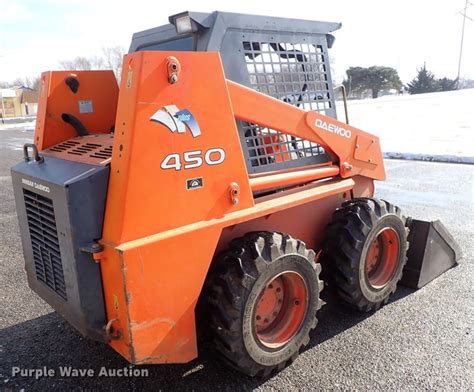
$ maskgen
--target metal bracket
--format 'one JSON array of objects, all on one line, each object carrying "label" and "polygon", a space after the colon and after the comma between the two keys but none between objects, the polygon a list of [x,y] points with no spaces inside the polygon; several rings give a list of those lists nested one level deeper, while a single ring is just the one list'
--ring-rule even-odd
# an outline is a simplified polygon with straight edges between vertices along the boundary
[{"label": "metal bracket", "polygon": [[374,164],[374,156],[376,156],[378,146],[376,145],[374,137],[371,137],[363,135],[358,135],[356,138],[356,143],[354,152],[353,157],[360,161]]},{"label": "metal bracket", "polygon": [[37,163],[43,163],[44,161],[44,157],[40,155],[39,154],[38,150],[36,145],[31,143],[27,143],[23,145],[24,159],[27,163],[28,162],[32,159],[31,158],[28,153],[28,149],[30,148],[32,149],[34,161]]},{"label": "metal bracket", "polygon": [[119,340],[122,336],[122,332],[119,328],[114,328],[113,323],[118,320],[116,319],[111,319],[104,328],[104,330],[105,336],[107,341],[115,340]]},{"label": "metal bracket", "polygon": [[178,82],[179,78],[179,74],[181,70],[181,66],[178,60],[178,59],[173,56],[169,56],[166,58],[167,64],[168,80],[170,84],[174,84]]},{"label": "metal bracket", "polygon": [[104,255],[103,250],[103,246],[96,242],[89,244],[81,247],[80,250],[82,252],[91,254],[93,258],[96,263],[100,262],[101,258],[102,260]]},{"label": "metal bracket", "polygon": [[230,184],[230,195],[231,201],[233,205],[237,205],[239,203],[239,199],[238,197],[240,193],[240,188],[238,184],[234,182]]}]

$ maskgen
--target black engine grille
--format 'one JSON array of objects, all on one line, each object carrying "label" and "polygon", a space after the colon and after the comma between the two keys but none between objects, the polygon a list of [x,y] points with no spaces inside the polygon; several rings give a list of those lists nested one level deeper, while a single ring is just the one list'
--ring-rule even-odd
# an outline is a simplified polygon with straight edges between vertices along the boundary
[{"label": "black engine grille", "polygon": [[60,252],[55,216],[52,200],[23,188],[24,199],[27,215],[28,225],[33,252],[37,279],[46,285],[59,295],[62,299],[67,300],[63,269]]}]

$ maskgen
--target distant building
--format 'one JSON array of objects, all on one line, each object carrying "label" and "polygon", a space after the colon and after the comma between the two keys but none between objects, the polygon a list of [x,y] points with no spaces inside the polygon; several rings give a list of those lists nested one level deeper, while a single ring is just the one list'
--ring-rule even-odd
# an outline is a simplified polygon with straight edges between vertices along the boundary
[{"label": "distant building", "polygon": [[36,115],[38,103],[39,95],[38,91],[20,87],[21,88],[0,89],[0,118],[23,117]]},{"label": "distant building", "polygon": [[36,115],[37,113],[39,95],[39,91],[37,90],[23,90],[21,97],[21,106],[22,114],[23,116],[27,116]]},{"label": "distant building", "polygon": [[0,112],[0,117],[4,118],[9,117],[16,117],[16,113],[22,110],[21,109],[18,101],[17,103],[17,98],[15,90],[11,89],[0,89],[0,108],[1,114]]}]

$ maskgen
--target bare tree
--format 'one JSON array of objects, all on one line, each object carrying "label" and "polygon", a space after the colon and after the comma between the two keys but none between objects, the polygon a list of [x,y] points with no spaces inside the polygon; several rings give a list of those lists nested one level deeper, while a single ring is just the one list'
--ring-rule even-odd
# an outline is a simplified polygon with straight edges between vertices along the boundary
[{"label": "bare tree", "polygon": [[[125,52],[124,48],[120,46],[113,46],[111,47],[103,47],[100,55],[87,57],[83,56],[78,56],[72,59],[58,61],[59,68],[65,70],[107,70],[109,69],[113,71],[118,81],[120,82],[123,56]],[[37,90],[40,84],[40,77],[19,77],[12,82],[0,81],[0,88],[21,87]]]},{"label": "bare tree", "polygon": [[61,68],[65,70],[91,70],[93,67],[91,62],[89,58],[84,57],[80,56],[78,56],[71,60],[64,60],[59,62],[60,69]]},{"label": "bare tree", "polygon": [[25,77],[21,78],[17,78],[12,82],[7,84],[6,87],[20,87],[29,89],[36,90],[39,88],[40,82],[40,77]]},{"label": "bare tree", "polygon": [[125,51],[123,47],[119,46],[115,46],[113,47],[106,47],[102,48],[102,50],[107,68],[113,70],[114,74],[119,81],[121,74],[123,57]]},{"label": "bare tree", "polygon": [[26,78],[28,83],[27,86],[33,90],[38,90],[40,87],[40,77],[38,76],[36,77],[30,78]]},{"label": "bare tree", "polygon": [[122,64],[122,60],[124,53],[124,48],[119,46],[115,46],[113,47],[103,47],[101,56],[96,56],[88,57],[78,56],[71,60],[65,60],[58,62],[61,69],[68,70],[96,70],[109,69],[113,71],[117,79],[120,80]]}]

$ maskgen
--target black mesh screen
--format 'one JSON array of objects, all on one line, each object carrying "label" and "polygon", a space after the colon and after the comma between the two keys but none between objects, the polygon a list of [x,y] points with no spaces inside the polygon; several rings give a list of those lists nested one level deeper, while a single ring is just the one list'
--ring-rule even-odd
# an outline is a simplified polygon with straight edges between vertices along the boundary
[{"label": "black mesh screen", "polygon": [[[322,46],[310,44],[276,43],[243,41],[244,53],[250,84],[255,90],[294,105],[307,111],[314,110],[324,114],[332,108],[327,71],[327,65]],[[245,141],[245,147],[248,153],[247,164],[250,172],[260,172],[300,166],[327,161],[328,157],[320,146],[314,143],[287,135],[278,131],[261,127],[256,124],[241,122],[240,127],[244,133]]]}]

